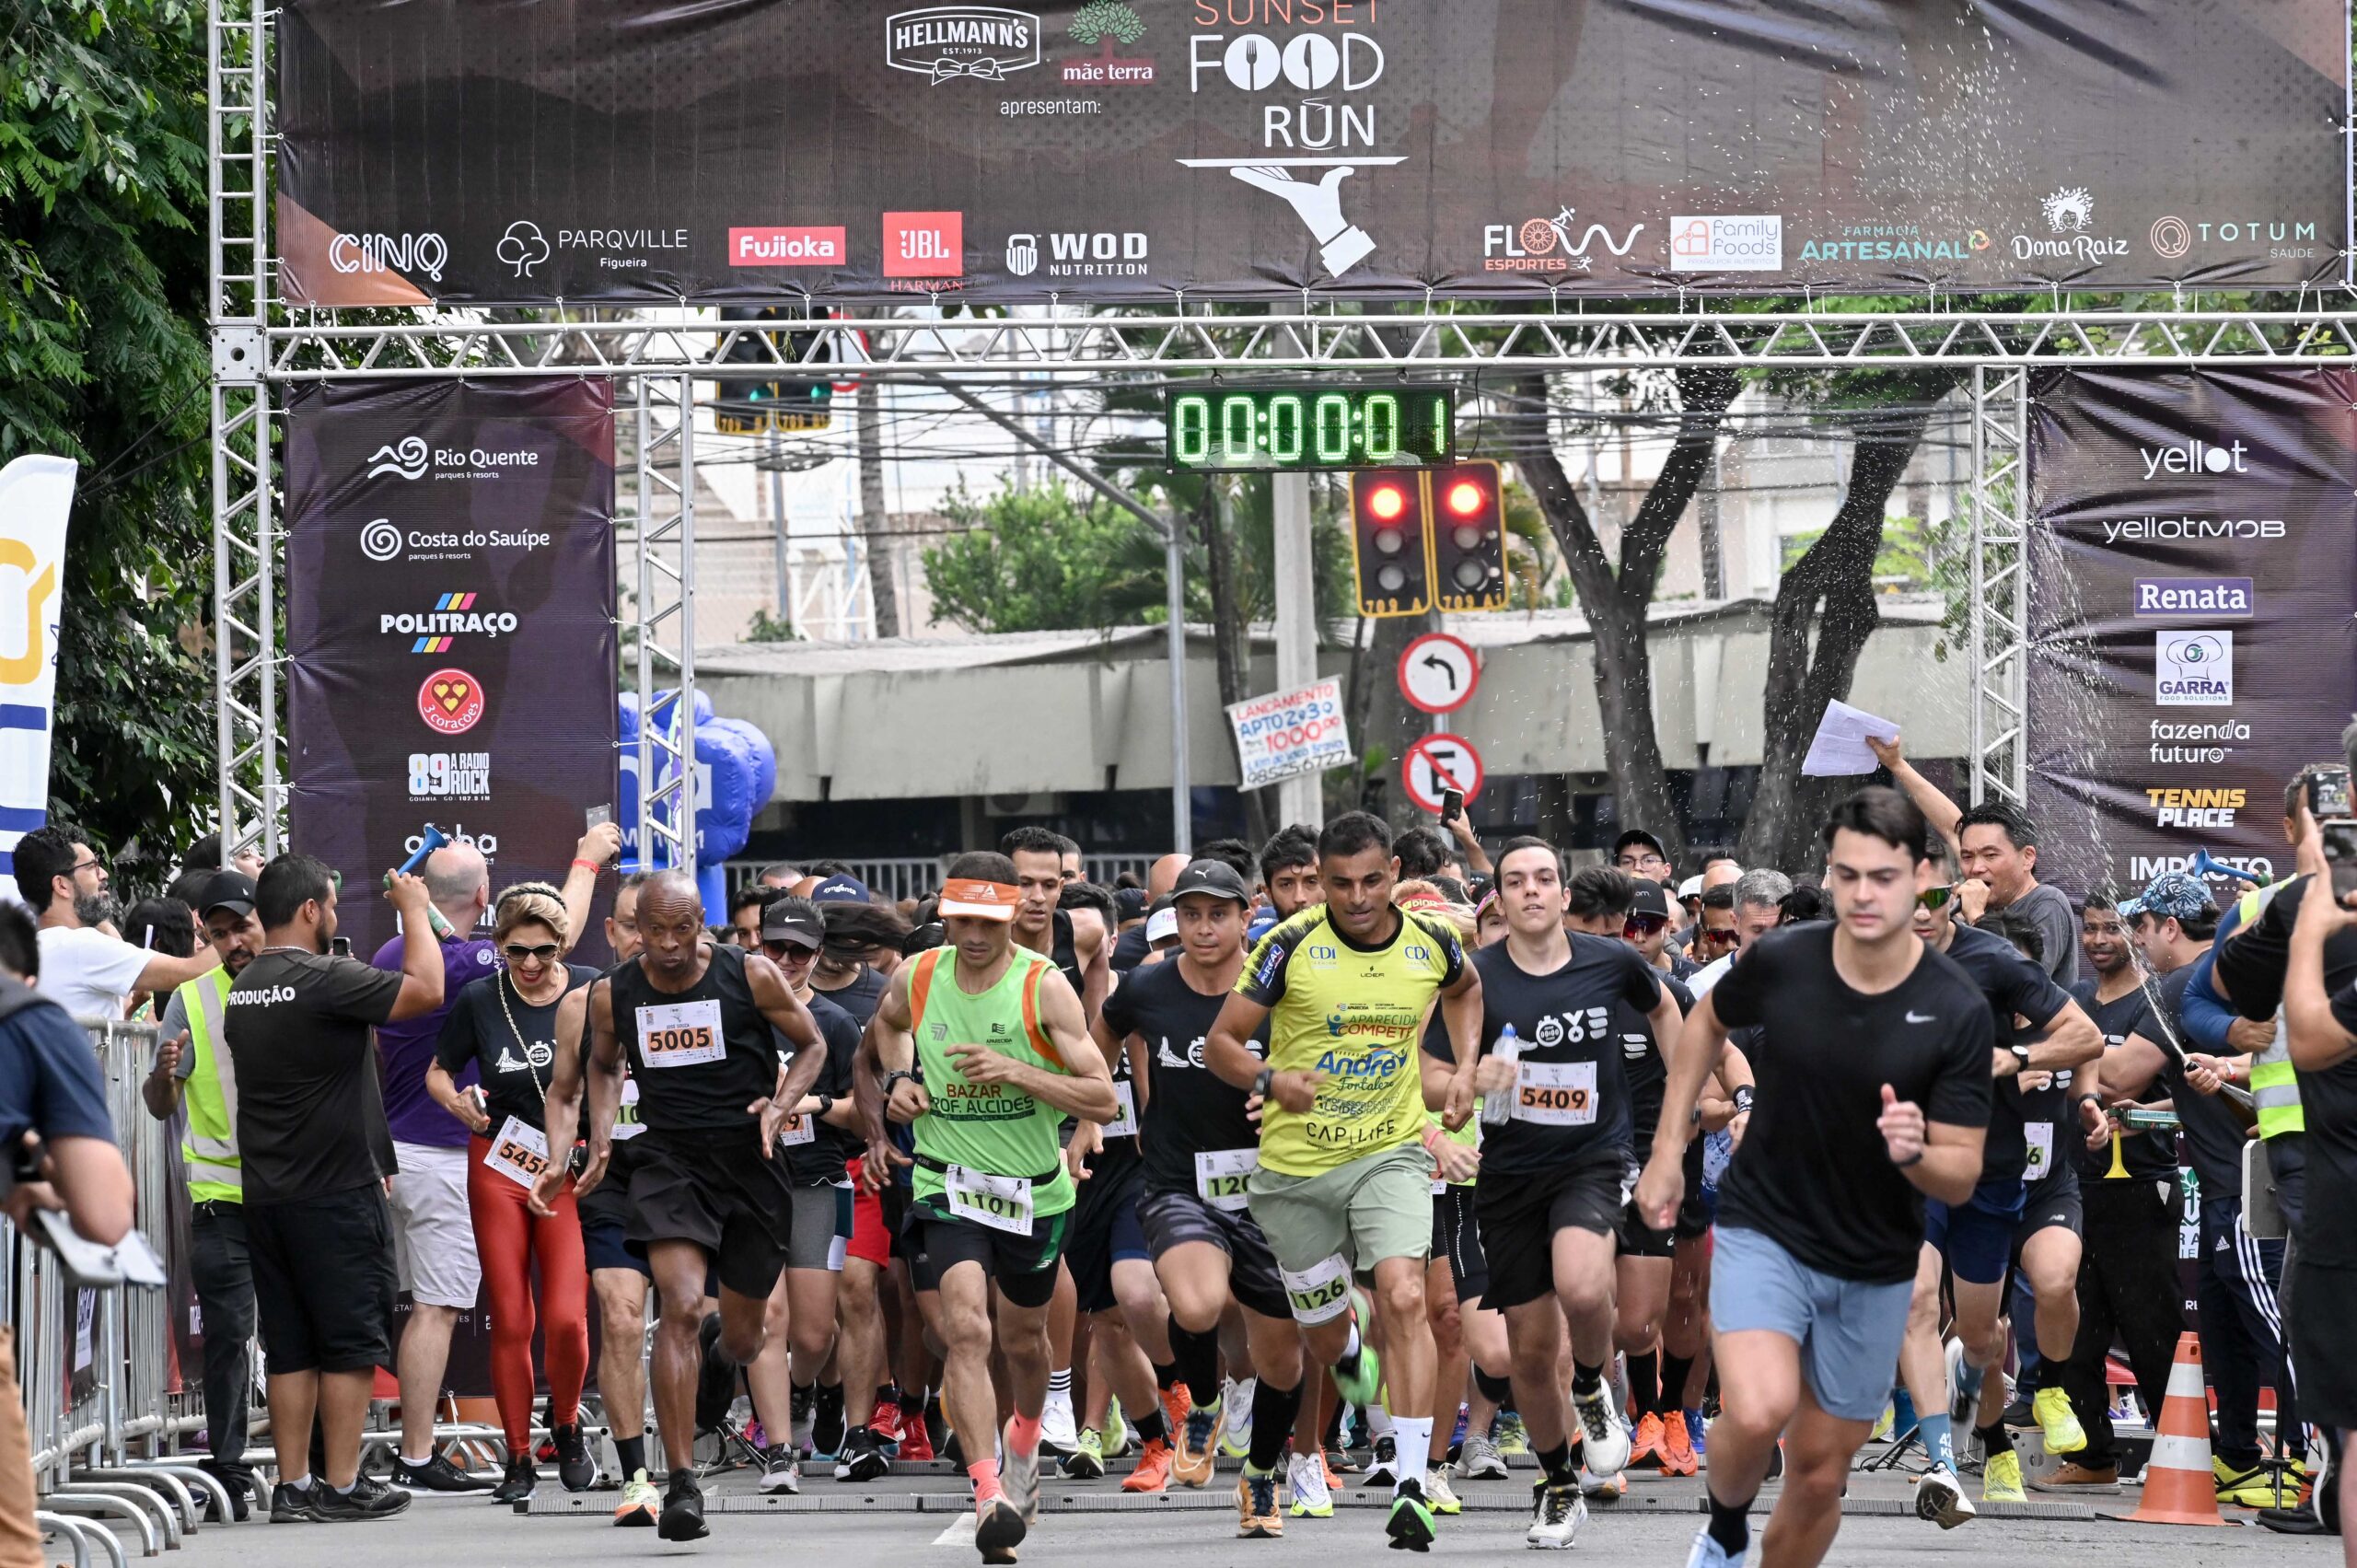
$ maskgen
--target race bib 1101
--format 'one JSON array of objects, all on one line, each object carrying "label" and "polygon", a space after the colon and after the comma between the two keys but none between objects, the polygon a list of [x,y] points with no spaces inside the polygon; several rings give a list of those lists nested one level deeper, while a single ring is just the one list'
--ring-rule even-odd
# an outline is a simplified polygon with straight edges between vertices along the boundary
[{"label": "race bib 1101", "polygon": [[1028,1236],[1033,1229],[1033,1196],[1031,1181],[1026,1178],[993,1175],[954,1165],[947,1167],[943,1179],[951,1214],[1011,1234]]}]

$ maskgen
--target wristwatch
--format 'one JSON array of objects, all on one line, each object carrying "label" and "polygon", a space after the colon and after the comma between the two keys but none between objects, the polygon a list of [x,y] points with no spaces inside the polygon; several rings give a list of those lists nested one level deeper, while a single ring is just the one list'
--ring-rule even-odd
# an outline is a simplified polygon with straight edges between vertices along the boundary
[{"label": "wristwatch", "polygon": [[1754,1094],[1752,1086],[1739,1086],[1733,1091],[1732,1101],[1738,1114],[1747,1113],[1752,1109]]},{"label": "wristwatch", "polygon": [[1275,1073],[1272,1068],[1263,1067],[1255,1079],[1252,1092],[1266,1100],[1270,1093]]},{"label": "wristwatch", "polygon": [[887,1075],[882,1086],[883,1097],[888,1101],[892,1095],[898,1083],[901,1081],[914,1081],[916,1074],[905,1070],[894,1070]]},{"label": "wristwatch", "polygon": [[835,1098],[830,1095],[820,1094],[817,1097],[819,1102],[818,1116],[823,1119],[831,1109],[836,1102]]}]

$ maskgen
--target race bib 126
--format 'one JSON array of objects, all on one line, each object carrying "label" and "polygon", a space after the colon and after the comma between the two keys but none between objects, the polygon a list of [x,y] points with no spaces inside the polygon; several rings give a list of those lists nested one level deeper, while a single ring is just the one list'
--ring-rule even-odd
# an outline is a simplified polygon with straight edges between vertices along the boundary
[{"label": "race bib 126", "polygon": [[1329,1320],[1350,1310],[1350,1272],[1343,1257],[1338,1253],[1304,1272],[1279,1270],[1294,1318],[1303,1326],[1314,1326]]}]

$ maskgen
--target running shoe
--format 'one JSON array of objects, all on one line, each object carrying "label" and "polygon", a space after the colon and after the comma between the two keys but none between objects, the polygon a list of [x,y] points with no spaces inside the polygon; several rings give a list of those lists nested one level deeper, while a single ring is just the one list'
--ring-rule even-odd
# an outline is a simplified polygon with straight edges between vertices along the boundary
[{"label": "running shoe", "polygon": [[1565,1550],[1573,1548],[1577,1532],[1587,1519],[1587,1508],[1575,1485],[1551,1484],[1543,1478],[1533,1485],[1534,1504],[1531,1522],[1525,1538],[1527,1545],[1537,1549]]},{"label": "running shoe", "polygon": [[1664,1424],[1659,1416],[1648,1411],[1640,1418],[1631,1440],[1626,1468],[1641,1468],[1651,1465],[1661,1469]]},{"label": "running shoe", "polygon": [[1693,1453],[1699,1464],[1707,1469],[1706,1427],[1705,1411],[1699,1407],[1690,1407],[1684,1411],[1686,1432]]},{"label": "running shoe", "polygon": [[1011,1562],[1015,1561],[1014,1549],[1027,1537],[1028,1526],[1019,1509],[1005,1496],[1000,1495],[984,1502],[978,1501],[975,1542],[985,1562]]},{"label": "running shoe", "polygon": [[1461,1477],[1468,1480],[1505,1479],[1509,1473],[1509,1467],[1493,1441],[1484,1434],[1469,1432],[1459,1453],[1458,1470]]},{"label": "running shoe", "polygon": [[273,1491],[270,1518],[271,1524],[317,1522],[325,1522],[317,1506],[317,1493],[325,1489],[316,1480],[300,1488],[283,1482],[276,1484]]},{"label": "running shoe", "polygon": [[1410,1479],[1401,1483],[1392,1501],[1386,1527],[1391,1549],[1424,1552],[1437,1535],[1433,1514],[1418,1481]]},{"label": "running shoe", "polygon": [[645,1470],[638,1469],[622,1485],[621,1502],[614,1512],[613,1522],[616,1527],[653,1527],[662,1508],[662,1499],[653,1487]]},{"label": "running shoe", "polygon": [[528,1454],[510,1454],[502,1482],[490,1493],[490,1500],[498,1504],[512,1504],[528,1500],[536,1488],[537,1475],[532,1456]]},{"label": "running shoe", "polygon": [[1080,1432],[1070,1453],[1063,1457],[1061,1468],[1064,1478],[1078,1481],[1092,1481],[1103,1478],[1106,1469],[1101,1434],[1091,1426]]},{"label": "running shoe", "polygon": [[1236,1493],[1238,1513],[1238,1537],[1248,1539],[1278,1539],[1283,1534],[1283,1526],[1277,1497],[1277,1476],[1273,1470],[1263,1473],[1254,1471],[1248,1467],[1239,1476]]},{"label": "running shoe", "polygon": [[[1051,1391],[1047,1397],[1040,1419],[1042,1446],[1059,1455],[1070,1452],[1077,1441],[1077,1429],[1070,1393]],[[1109,1419],[1108,1431],[1112,1428]]]},{"label": "running shoe", "polygon": [[658,1537],[663,1539],[683,1541],[702,1539],[709,1533],[703,1516],[703,1496],[693,1477],[684,1471],[673,1473],[668,1485],[657,1527]]},{"label": "running shoe", "polygon": [[2010,1448],[1986,1458],[1983,1469],[1983,1503],[2023,1503],[2028,1501],[2023,1484],[2023,1475],[2017,1454]]},{"label": "running shoe", "polygon": [[806,1458],[831,1458],[839,1455],[847,1434],[844,1392],[841,1384],[822,1384],[814,1385],[816,1393],[813,1424],[809,1431],[800,1433]]},{"label": "running shoe", "polygon": [[2025,1429],[2040,1424],[2032,1399],[2028,1396],[2017,1392],[2015,1397],[2003,1411],[2001,1420],[2009,1428]]},{"label": "running shoe", "polygon": [[812,1450],[817,1402],[817,1387],[815,1383],[807,1388],[792,1387],[790,1397],[790,1426],[788,1443],[797,1457],[808,1455]]},{"label": "running shoe", "polygon": [[1970,1429],[1983,1372],[1968,1364],[1961,1339],[1952,1337],[1945,1342],[1945,1372],[1951,1395],[1951,1417],[1954,1427],[1960,1431]]},{"label": "running shoe", "polygon": [[1626,1469],[1617,1470],[1607,1475],[1598,1475],[1583,1463],[1579,1470],[1581,1487],[1586,1496],[1604,1503],[1616,1503],[1626,1495],[1629,1486]]},{"label": "running shoe", "polygon": [[[722,1323],[716,1311],[704,1317],[699,1330],[700,1357],[694,1418],[699,1432],[715,1430],[726,1416],[735,1398],[737,1366],[721,1352]],[[702,1519],[698,1502],[698,1523]]]},{"label": "running shoe", "polygon": [[1166,1491],[1172,1473],[1172,1449],[1167,1439],[1157,1438],[1147,1441],[1143,1446],[1140,1457],[1131,1474],[1121,1481],[1121,1491],[1132,1493],[1158,1493]]},{"label": "running shoe", "polygon": [[2304,1469],[2295,1465],[2280,1466],[2262,1464],[2258,1480],[2237,1490],[2231,1500],[2237,1506],[2258,1509],[2281,1509],[2294,1506],[2299,1500],[2305,1479]]},{"label": "running shoe", "polygon": [[2216,1501],[2223,1505],[2235,1505],[2238,1501],[2236,1494],[2265,1481],[2267,1474],[2264,1465],[2245,1468],[2230,1465],[2227,1461],[2213,1456],[2213,1477]]},{"label": "running shoe", "polygon": [[1339,1364],[1332,1370],[1336,1388],[1343,1400],[1364,1411],[1372,1408],[1376,1401],[1381,1383],[1379,1360],[1372,1344],[1363,1343],[1356,1359],[1355,1369],[1347,1374]]},{"label": "running shoe", "polygon": [[1699,1530],[1689,1550],[1687,1568],[1743,1568],[1747,1559],[1747,1549],[1731,1554],[1711,1536],[1707,1524]]},{"label": "running shoe", "polygon": [[411,1494],[403,1490],[388,1485],[363,1473],[357,1476],[352,1491],[343,1493],[315,1481],[312,1490],[318,1516],[324,1522],[352,1522],[388,1518],[404,1512],[410,1505]]},{"label": "running shoe", "polygon": [[1936,1465],[1917,1478],[1914,1506],[1917,1516],[1951,1530],[1975,1518],[1977,1510],[1953,1470],[1945,1465]]},{"label": "running shoe", "polygon": [[904,1464],[927,1463],[935,1460],[936,1455],[931,1441],[930,1431],[925,1422],[918,1420],[904,1423],[904,1434],[900,1441],[896,1461]]},{"label": "running shoe", "polygon": [[1286,1472],[1286,1486],[1291,1506],[1290,1511],[1295,1517],[1331,1517],[1334,1510],[1332,1479],[1326,1469],[1321,1458],[1296,1453],[1289,1457]]},{"label": "running shoe", "polygon": [[1445,1467],[1427,1469],[1423,1480],[1423,1494],[1434,1516],[1454,1516],[1462,1514],[1462,1504],[1448,1483]]},{"label": "running shoe", "polygon": [[1178,1443],[1171,1468],[1172,1477],[1183,1485],[1195,1489],[1207,1485],[1213,1478],[1214,1463],[1211,1444],[1221,1421],[1218,1409],[1204,1410],[1190,1408],[1173,1428]]},{"label": "running shoe", "polygon": [[1518,1414],[1511,1411],[1502,1411],[1495,1423],[1492,1434],[1498,1452],[1509,1458],[1527,1456],[1529,1452],[1527,1428]]},{"label": "running shoe", "polygon": [[1699,1465],[1696,1446],[1689,1436],[1686,1414],[1683,1411],[1671,1411],[1663,1421],[1663,1434],[1659,1448],[1661,1469],[1666,1476],[1690,1477],[1698,1474]]},{"label": "running shoe", "polygon": [[2083,1465],[2074,1461],[2064,1461],[2030,1482],[2030,1489],[2042,1492],[2095,1491],[2116,1491],[2119,1484],[2119,1473],[2116,1465],[2099,1468]]},{"label": "running shoe", "polygon": [[846,1433],[842,1452],[838,1456],[835,1467],[835,1477],[838,1481],[867,1482],[883,1478],[890,1472],[890,1459],[884,1454],[877,1434],[871,1426],[853,1429]]},{"label": "running shoe", "polygon": [[2273,1532],[2287,1535],[2319,1536],[2328,1532],[2310,1500],[2291,1507],[2261,1509],[2256,1522]]},{"label": "running shoe", "polygon": [[1584,1466],[1600,1477],[1618,1474],[1626,1469],[1630,1457],[1630,1439],[1617,1411],[1609,1382],[1600,1378],[1595,1390],[1584,1396],[1574,1391],[1572,1410],[1581,1427]]},{"label": "running shoe", "polygon": [[1398,1481],[1396,1442],[1390,1434],[1375,1439],[1370,1462],[1360,1483],[1362,1489],[1387,1488],[1395,1486]]},{"label": "running shoe", "polygon": [[801,1470],[795,1449],[791,1445],[772,1445],[763,1451],[763,1472],[757,1482],[759,1491],[765,1494],[798,1495],[801,1484]]},{"label": "running shoe", "polygon": [[2087,1444],[2087,1437],[2065,1391],[2058,1388],[2039,1388],[2032,1401],[2032,1409],[2048,1453],[2060,1456],[2084,1449]]},{"label": "running shoe", "polygon": [[1039,1481],[1039,1450],[1026,1456],[1017,1452],[1007,1432],[1003,1431],[1001,1438],[1001,1479],[1006,1498],[1017,1510],[1027,1528],[1036,1523],[1038,1516]]},{"label": "running shoe", "polygon": [[1191,1392],[1184,1383],[1175,1383],[1168,1388],[1161,1391],[1160,1400],[1164,1419],[1172,1441],[1182,1432],[1186,1416],[1193,1407]]},{"label": "running shoe", "polygon": [[1109,1460],[1125,1457],[1130,1451],[1133,1429],[1124,1417],[1119,1397],[1110,1397],[1108,1402],[1108,1411],[1103,1433],[1105,1456]]},{"label": "running shoe", "polygon": [[393,1483],[412,1492],[424,1491],[452,1493],[482,1492],[491,1490],[500,1483],[486,1477],[476,1476],[457,1468],[444,1452],[437,1449],[424,1462],[413,1465],[395,1454],[390,1479]]},{"label": "running shoe", "polygon": [[573,1493],[586,1492],[596,1486],[601,1478],[600,1469],[590,1451],[577,1419],[575,1423],[555,1428],[552,1434],[556,1450],[560,1481],[565,1491]]},{"label": "running shoe", "polygon": [[1248,1455],[1252,1426],[1252,1404],[1257,1389],[1257,1379],[1248,1377],[1241,1381],[1225,1380],[1222,1398],[1223,1419],[1219,1448],[1226,1457],[1241,1460]]},{"label": "running shoe", "polygon": [[897,1390],[880,1394],[867,1426],[883,1445],[890,1445],[901,1442],[903,1434],[902,1416],[898,1401]]}]

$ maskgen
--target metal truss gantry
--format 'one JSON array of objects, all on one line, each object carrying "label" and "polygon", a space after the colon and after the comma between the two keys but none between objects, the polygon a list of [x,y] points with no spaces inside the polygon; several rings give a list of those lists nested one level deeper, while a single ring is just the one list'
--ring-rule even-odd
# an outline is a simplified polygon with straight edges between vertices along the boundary
[{"label": "metal truss gantry", "polygon": [[[1022,373],[1112,377],[1305,372],[1446,377],[1488,385],[1555,371],[1624,371],[1711,365],[1746,369],[1970,369],[1972,444],[1970,647],[1972,798],[2021,798],[2026,782],[2028,372],[2039,366],[2165,368],[2344,366],[2357,361],[2357,299],[2338,289],[2299,292],[2293,310],[2240,309],[2142,295],[2055,296],[2048,311],[1983,314],[1932,298],[1921,311],[1861,310],[1840,299],[1797,313],[1693,296],[1639,303],[1553,298],[1543,308],[1322,301],[1300,296],[1258,307],[1186,301],[1099,311],[1050,296],[1030,308],[974,307],[949,296],[930,301],[935,315],[813,316],[795,330],[802,360],[845,373],[937,382]],[[682,726],[641,725],[639,778],[669,775],[663,788],[641,794],[640,842],[694,865],[690,789],[694,673],[694,381],[769,377],[783,363],[772,339],[685,304],[499,311],[447,308],[345,313],[288,307],[277,296],[267,221],[273,151],[267,71],[273,15],[267,0],[208,0],[211,307],[219,802],[226,850],[254,842],[274,854],[284,838],[278,679],[275,386],[308,380],[601,375],[614,378],[635,430],[634,483],[621,490],[637,594],[622,622],[643,713],[656,690],[677,689]]]}]

